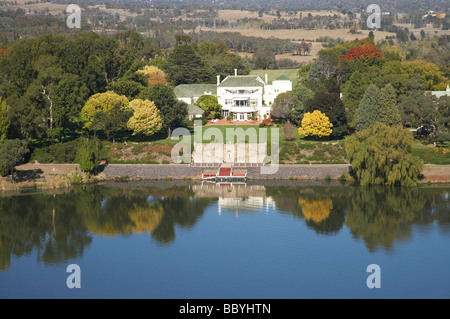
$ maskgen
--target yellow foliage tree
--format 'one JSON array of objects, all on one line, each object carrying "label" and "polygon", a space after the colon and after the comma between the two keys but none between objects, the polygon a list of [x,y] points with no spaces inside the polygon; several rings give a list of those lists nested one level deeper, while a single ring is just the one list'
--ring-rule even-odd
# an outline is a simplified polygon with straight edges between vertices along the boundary
[{"label": "yellow foliage tree", "polygon": [[159,225],[162,219],[164,212],[162,205],[158,205],[151,207],[140,207],[135,204],[134,210],[130,211],[128,214],[132,223],[128,225],[125,229],[126,232],[137,233],[152,233]]},{"label": "yellow foliage tree", "polygon": [[331,199],[317,199],[317,200],[306,198],[298,198],[298,204],[302,206],[302,212],[306,219],[314,222],[318,224],[330,216],[330,212],[333,208],[333,203]]},{"label": "yellow foliage tree", "polygon": [[160,112],[152,101],[148,100],[135,99],[129,103],[129,107],[133,110],[133,114],[128,121],[127,126],[130,130],[133,130],[133,135],[143,135],[148,136],[152,135],[157,132],[162,128],[162,119],[160,115]]},{"label": "yellow foliage tree", "polygon": [[167,83],[166,74],[156,66],[148,66],[148,65],[141,69],[139,70],[135,73],[144,75],[147,80],[148,84],[149,87],[159,83]]},{"label": "yellow foliage tree", "polygon": [[331,135],[333,126],[328,117],[323,113],[317,110],[316,110],[311,113],[309,112],[305,113],[301,123],[301,127],[298,130],[299,135],[311,136],[315,136],[320,138]]},{"label": "yellow foliage tree", "polygon": [[80,114],[81,119],[84,124],[84,128],[90,128],[94,124],[94,120],[97,115],[101,113],[107,113],[115,108],[123,110],[127,108],[129,101],[127,97],[123,95],[118,95],[112,91],[108,91],[104,93],[99,93],[94,95],[90,97],[83,107]]},{"label": "yellow foliage tree", "polygon": [[444,73],[440,70],[439,66],[431,62],[427,62],[423,60],[415,60],[411,61],[405,61],[401,62],[401,72],[410,78],[415,75],[419,75],[423,80],[426,86],[426,90],[437,90],[435,91],[445,90],[446,86],[449,81],[444,75]]}]

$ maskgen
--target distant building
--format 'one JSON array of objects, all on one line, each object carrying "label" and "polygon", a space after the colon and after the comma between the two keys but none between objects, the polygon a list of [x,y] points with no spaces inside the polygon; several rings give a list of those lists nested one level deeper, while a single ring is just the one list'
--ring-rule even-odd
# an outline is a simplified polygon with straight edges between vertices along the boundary
[{"label": "distant building", "polygon": [[448,84],[447,87],[445,91],[431,91],[431,94],[437,97],[438,98],[442,97],[443,96],[450,96],[450,88]]},{"label": "distant building", "polygon": [[254,75],[237,75],[237,70],[235,70],[235,75],[226,77],[222,80],[217,75],[217,84],[184,84],[180,85],[175,88],[175,94],[179,100],[186,102],[189,105],[195,104],[200,96],[205,95],[212,95],[217,97],[219,103],[222,107],[222,114],[225,118],[233,114],[233,120],[240,121],[245,121],[253,119],[251,118],[262,119],[266,116],[269,116],[272,109],[271,105],[279,94],[292,90],[292,81],[284,75],[277,78],[269,85],[267,73],[264,80],[260,76]]},{"label": "distant building", "polygon": [[188,118],[189,120],[193,120],[196,118],[200,118],[204,116],[205,112],[203,109],[198,106],[194,104],[188,104]]}]

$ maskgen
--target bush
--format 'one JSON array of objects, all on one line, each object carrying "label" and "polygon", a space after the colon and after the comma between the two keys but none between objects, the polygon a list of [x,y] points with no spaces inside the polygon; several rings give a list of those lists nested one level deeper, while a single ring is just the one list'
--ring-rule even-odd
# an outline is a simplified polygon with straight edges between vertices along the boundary
[{"label": "bush", "polygon": [[100,165],[101,157],[102,143],[97,139],[84,139],[80,144],[75,161],[79,164],[82,171],[92,173],[96,171]]},{"label": "bush", "polygon": [[269,118],[267,118],[263,120],[259,125],[259,127],[263,127],[272,126],[272,120]]},{"label": "bush", "polygon": [[53,157],[50,153],[50,151],[48,147],[43,147],[45,148],[38,148],[33,151],[31,158],[31,160],[35,160],[38,162],[43,164],[50,163],[53,161]]},{"label": "bush", "polygon": [[19,139],[10,140],[6,139],[3,143],[0,143],[0,175],[5,177],[9,173],[13,173],[16,166],[23,162],[26,154],[29,153],[28,144],[27,142]]},{"label": "bush", "polygon": [[292,123],[287,123],[283,128],[285,139],[288,141],[294,140],[295,137],[294,132],[294,127]]}]

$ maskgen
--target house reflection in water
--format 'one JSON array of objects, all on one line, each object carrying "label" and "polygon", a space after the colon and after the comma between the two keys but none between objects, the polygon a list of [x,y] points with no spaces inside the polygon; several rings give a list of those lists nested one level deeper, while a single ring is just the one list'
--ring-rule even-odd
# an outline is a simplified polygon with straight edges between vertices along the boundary
[{"label": "house reflection in water", "polygon": [[266,213],[276,208],[275,203],[272,197],[266,195],[266,189],[264,185],[248,185],[245,183],[216,183],[204,182],[200,185],[193,185],[192,188],[196,197],[200,198],[204,197],[213,198],[218,198],[218,214],[221,215],[222,211],[227,212],[235,212],[236,216],[243,212],[264,212]]}]

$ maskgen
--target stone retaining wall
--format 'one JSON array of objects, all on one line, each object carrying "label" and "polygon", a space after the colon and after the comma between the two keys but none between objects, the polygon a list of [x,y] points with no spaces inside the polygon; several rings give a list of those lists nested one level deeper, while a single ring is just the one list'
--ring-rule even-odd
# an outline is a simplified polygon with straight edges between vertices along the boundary
[{"label": "stone retaining wall", "polygon": [[[102,173],[103,177],[110,179],[123,178],[134,179],[138,178],[145,179],[201,179],[202,172],[211,172],[216,170],[211,168],[195,167],[187,165],[141,164],[143,165],[133,164],[109,164],[104,167]],[[248,179],[325,179],[329,177],[333,179],[338,178],[344,173],[348,173],[351,167],[346,164],[339,164],[331,165],[322,164],[320,165],[279,165],[278,172],[274,174],[261,174],[261,167],[247,167]],[[244,168],[238,168],[240,171]]]}]

